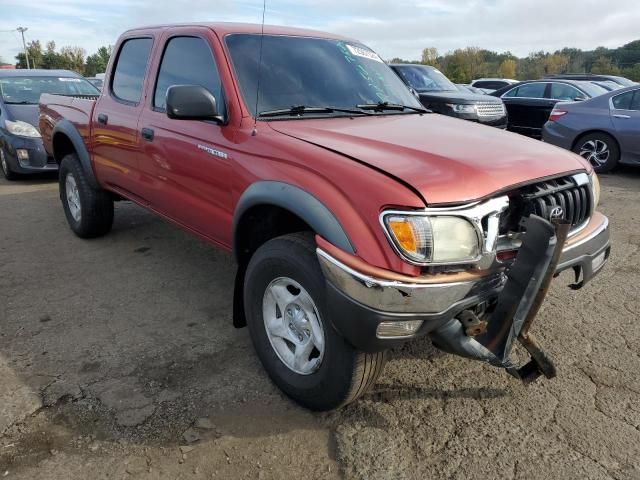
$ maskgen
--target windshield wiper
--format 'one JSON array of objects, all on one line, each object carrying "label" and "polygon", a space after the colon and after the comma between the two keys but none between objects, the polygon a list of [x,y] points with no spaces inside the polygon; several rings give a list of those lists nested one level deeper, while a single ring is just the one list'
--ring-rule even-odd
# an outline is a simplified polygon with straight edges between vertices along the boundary
[{"label": "windshield wiper", "polygon": [[262,112],[258,113],[259,118],[269,117],[290,116],[301,116],[305,114],[320,114],[325,113],[329,114],[334,113],[345,113],[361,115],[372,115],[364,111],[352,109],[347,109],[332,107],[318,107],[299,105],[297,106],[293,106],[288,109],[281,109]]},{"label": "windshield wiper", "polygon": [[357,108],[364,110],[370,110],[378,112],[389,111],[399,111],[410,110],[421,113],[432,113],[428,110],[423,108],[414,107],[405,105],[389,103],[390,102],[379,102],[376,104],[365,104],[357,105]]},{"label": "windshield wiper", "polygon": [[5,101],[5,104],[20,105],[36,105],[38,104],[33,102],[27,101],[23,101],[15,102]]}]

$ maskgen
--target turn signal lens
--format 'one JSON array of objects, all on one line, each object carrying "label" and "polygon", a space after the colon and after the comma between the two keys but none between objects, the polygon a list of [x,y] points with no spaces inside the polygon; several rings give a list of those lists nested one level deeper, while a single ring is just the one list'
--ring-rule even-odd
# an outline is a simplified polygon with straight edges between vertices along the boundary
[{"label": "turn signal lens", "polygon": [[430,261],[432,245],[432,235],[431,226],[428,218],[419,216],[409,216],[390,215],[385,218],[385,222],[392,241],[401,252],[412,260],[419,262],[425,262]]},{"label": "turn signal lens", "polygon": [[594,200],[594,207],[598,206],[601,194],[601,188],[599,179],[596,173],[594,171],[591,176],[591,180]]}]

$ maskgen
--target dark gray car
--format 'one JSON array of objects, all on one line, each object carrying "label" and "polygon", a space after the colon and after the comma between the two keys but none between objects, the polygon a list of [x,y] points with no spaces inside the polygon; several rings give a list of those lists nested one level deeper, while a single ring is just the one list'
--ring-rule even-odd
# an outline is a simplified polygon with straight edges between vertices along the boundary
[{"label": "dark gray car", "polygon": [[619,163],[640,165],[640,86],[636,86],[610,92],[587,101],[576,103],[561,103],[557,104],[543,130],[543,140],[547,142],[575,152],[589,160],[597,172],[608,172]]},{"label": "dark gray car", "polygon": [[15,179],[18,174],[26,174],[47,171],[56,171],[58,167],[55,161],[46,155],[38,128],[39,100],[41,93],[87,96],[99,96],[99,91],[86,80],[75,72],[64,70],[0,70],[0,167],[5,177],[10,180]]},{"label": "dark gray car", "polygon": [[462,91],[437,69],[431,66],[414,64],[390,64],[392,68],[404,82],[416,92],[421,103],[427,108],[437,113],[504,129],[507,125],[507,116],[503,102],[491,96]]}]

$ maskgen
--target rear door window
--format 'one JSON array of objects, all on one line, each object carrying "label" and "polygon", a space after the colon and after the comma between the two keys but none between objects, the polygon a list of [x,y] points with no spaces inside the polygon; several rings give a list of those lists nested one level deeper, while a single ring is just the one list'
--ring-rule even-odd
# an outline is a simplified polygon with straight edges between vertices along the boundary
[{"label": "rear door window", "polygon": [[555,100],[568,101],[572,101],[578,98],[583,98],[587,96],[576,88],[571,85],[560,83],[552,83],[551,86],[550,98]]},{"label": "rear door window", "polygon": [[632,92],[627,92],[623,94],[613,97],[612,101],[614,109],[623,110],[630,110],[632,103],[634,95],[634,91],[630,91]]},{"label": "rear door window", "polygon": [[529,83],[531,84],[526,84],[519,87],[516,96],[519,98],[544,98],[545,91],[547,84],[545,83]]},{"label": "rear door window", "polygon": [[138,38],[125,41],[120,49],[113,76],[111,91],[117,99],[132,103],[138,103],[141,98],[145,74],[146,69],[152,45],[152,38]]},{"label": "rear door window", "polygon": [[168,88],[173,85],[199,85],[208,90],[216,99],[219,112],[224,115],[224,105],[221,82],[218,70],[210,48],[206,41],[199,37],[189,37],[185,36],[171,38],[166,47],[159,70],[154,95],[154,108],[162,111],[166,109],[166,93]]}]

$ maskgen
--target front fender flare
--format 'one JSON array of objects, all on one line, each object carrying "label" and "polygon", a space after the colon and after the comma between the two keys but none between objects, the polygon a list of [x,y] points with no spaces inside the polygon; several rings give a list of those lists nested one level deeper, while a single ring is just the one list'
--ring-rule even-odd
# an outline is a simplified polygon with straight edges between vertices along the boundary
[{"label": "front fender flare", "polygon": [[[99,186],[92,167],[90,156],[82,137],[75,126],[70,121],[65,119],[62,119],[57,122],[53,129],[51,137],[53,140],[53,145],[55,145],[55,141],[56,135],[61,134],[67,137],[72,144],[79,160],[81,167],[86,175],[92,187],[97,189]],[[56,154],[54,146],[54,155],[57,160],[61,161]]]},{"label": "front fender flare", "polygon": [[233,240],[234,250],[237,256],[239,240],[237,234],[239,223],[245,213],[254,206],[263,205],[272,205],[288,210],[306,222],[319,235],[337,247],[351,254],[355,254],[355,250],[349,238],[337,218],[323,203],[310,193],[296,186],[278,181],[260,181],[253,184],[241,195],[235,211],[233,228],[234,236]]}]

